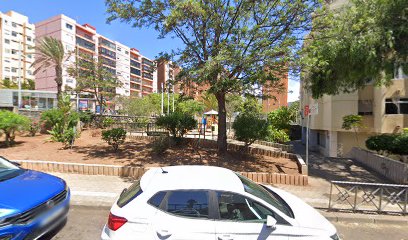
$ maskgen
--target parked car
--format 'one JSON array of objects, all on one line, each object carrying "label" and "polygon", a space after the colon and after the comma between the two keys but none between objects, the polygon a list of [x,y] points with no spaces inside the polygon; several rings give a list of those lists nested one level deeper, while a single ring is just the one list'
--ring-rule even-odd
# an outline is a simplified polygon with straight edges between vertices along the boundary
[{"label": "parked car", "polygon": [[66,221],[69,206],[70,196],[70,191],[65,181],[57,177],[44,173],[21,168],[16,164],[0,156],[0,240],[29,240],[36,239],[47,233],[59,228]]},{"label": "parked car", "polygon": [[101,240],[152,239],[187,239],[191,240],[202,239],[219,240],[286,239],[338,239],[335,227],[313,208],[298,198],[291,194],[273,187],[258,184],[239,174],[224,168],[205,166],[173,166],[161,168],[153,168],[147,171],[140,180],[132,184],[129,188],[125,189],[112,207],[106,224],[101,235]]}]

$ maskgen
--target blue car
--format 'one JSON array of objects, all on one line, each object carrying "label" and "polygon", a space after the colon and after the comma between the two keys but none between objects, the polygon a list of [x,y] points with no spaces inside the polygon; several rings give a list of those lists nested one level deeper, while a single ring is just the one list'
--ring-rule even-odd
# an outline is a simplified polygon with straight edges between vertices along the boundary
[{"label": "blue car", "polygon": [[69,207],[70,196],[70,192],[68,187],[64,180],[54,176],[40,172],[20,168],[17,164],[7,160],[3,157],[0,157],[0,240],[30,240],[37,239],[46,234],[59,228],[66,220]]}]

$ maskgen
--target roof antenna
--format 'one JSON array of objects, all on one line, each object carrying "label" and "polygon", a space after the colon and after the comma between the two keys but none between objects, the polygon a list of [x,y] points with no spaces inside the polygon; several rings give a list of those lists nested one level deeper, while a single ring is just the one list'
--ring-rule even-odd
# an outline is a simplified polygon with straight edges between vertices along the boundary
[{"label": "roof antenna", "polygon": [[161,166],[162,173],[165,174],[169,172],[165,171]]}]

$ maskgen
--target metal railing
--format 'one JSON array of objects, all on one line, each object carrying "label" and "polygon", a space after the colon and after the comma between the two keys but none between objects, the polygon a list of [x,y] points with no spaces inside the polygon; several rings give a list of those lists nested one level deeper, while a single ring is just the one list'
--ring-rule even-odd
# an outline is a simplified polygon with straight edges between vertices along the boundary
[{"label": "metal railing", "polygon": [[356,212],[367,212],[390,213],[396,213],[406,215],[408,210],[408,185],[386,184],[352,182],[340,181],[331,181],[330,195],[329,200],[329,210],[344,210]]}]

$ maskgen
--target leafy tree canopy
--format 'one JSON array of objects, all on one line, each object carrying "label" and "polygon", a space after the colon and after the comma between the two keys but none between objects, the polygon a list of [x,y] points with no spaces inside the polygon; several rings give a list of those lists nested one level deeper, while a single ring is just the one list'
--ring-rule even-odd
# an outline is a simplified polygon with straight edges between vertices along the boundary
[{"label": "leafy tree canopy", "polygon": [[316,12],[313,24],[314,29],[305,40],[304,45],[302,63],[303,68],[302,75],[306,87],[310,89],[313,97],[317,98],[325,94],[333,95],[343,92],[351,92],[372,81],[377,85],[386,85],[390,84],[396,68],[401,67],[407,72],[408,68],[407,62],[408,58],[408,6],[406,0],[350,0],[349,3],[337,7],[329,6],[323,7]]},{"label": "leafy tree canopy", "polygon": [[179,77],[186,77],[201,86],[208,86],[209,92],[215,95],[218,102],[218,121],[219,125],[218,142],[218,149],[220,154],[224,154],[227,150],[225,97],[227,93],[234,93],[252,90],[255,85],[260,86],[267,80],[278,80],[281,72],[286,72],[288,64],[295,56],[294,48],[297,44],[297,36],[309,24],[310,16],[316,4],[316,0],[261,0],[257,1],[247,0],[185,0],[181,1],[165,0],[106,0],[107,10],[109,15],[108,22],[117,19],[131,24],[135,27],[154,27],[158,32],[160,37],[170,36],[179,38],[183,43],[181,47],[172,51],[171,55],[178,57],[177,62],[183,69]]}]

